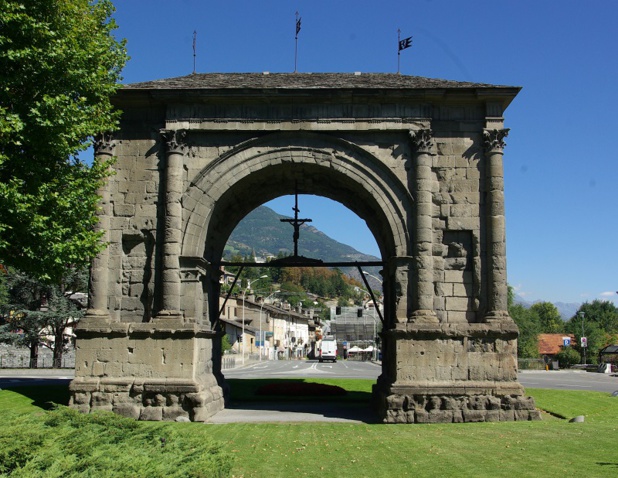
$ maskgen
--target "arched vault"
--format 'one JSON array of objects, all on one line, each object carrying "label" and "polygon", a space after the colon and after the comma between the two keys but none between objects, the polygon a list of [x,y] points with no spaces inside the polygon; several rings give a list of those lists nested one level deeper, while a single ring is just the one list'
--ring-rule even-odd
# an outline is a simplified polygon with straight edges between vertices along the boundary
[{"label": "arched vault", "polygon": [[274,133],[243,143],[220,157],[204,168],[191,182],[183,197],[184,214],[183,255],[203,257],[211,261],[218,261],[228,237],[243,217],[261,204],[280,196],[296,193],[324,196],[341,203],[364,219],[377,241],[383,257],[410,255],[410,236],[406,228],[407,212],[412,209],[413,199],[402,181],[378,159],[351,143],[328,135],[302,132],[298,133]]}]

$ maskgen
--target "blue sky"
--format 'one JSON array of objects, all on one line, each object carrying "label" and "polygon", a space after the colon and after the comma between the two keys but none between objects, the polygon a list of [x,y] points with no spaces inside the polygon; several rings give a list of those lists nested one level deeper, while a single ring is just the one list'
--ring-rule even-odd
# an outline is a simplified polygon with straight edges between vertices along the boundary
[{"label": "blue sky", "polygon": [[[618,131],[618,65],[615,52],[618,45],[618,3],[614,0],[416,0],[295,0],[147,0],[117,0],[115,17],[119,25],[118,36],[127,39],[131,59],[123,72],[125,83],[187,75],[193,71],[193,31],[197,31],[197,72],[291,72],[294,68],[295,11],[303,18],[298,47],[298,72],[397,72],[397,29],[401,29],[403,37],[413,36],[413,46],[401,54],[401,74],[524,87],[506,112],[506,127],[511,128],[504,156],[507,221],[508,281],[524,299],[574,302],[605,298],[618,303],[617,195],[618,173],[616,138]],[[312,218],[314,225],[332,237],[363,252],[377,255],[377,244],[361,220],[343,208],[336,208],[329,202],[300,200],[301,215]],[[270,205],[281,214],[291,215],[292,199],[277,200]]]}]

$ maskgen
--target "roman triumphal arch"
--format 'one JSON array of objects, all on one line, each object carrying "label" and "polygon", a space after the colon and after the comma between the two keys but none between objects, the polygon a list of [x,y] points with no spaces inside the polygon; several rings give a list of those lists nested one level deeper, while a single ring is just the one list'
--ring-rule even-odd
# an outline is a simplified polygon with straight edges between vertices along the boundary
[{"label": "roman triumphal arch", "polygon": [[201,74],[122,87],[114,100],[123,113],[119,131],[99,139],[95,148],[97,159],[116,158],[113,175],[101,190],[100,227],[109,246],[92,263],[89,311],[78,327],[75,379],[71,383],[71,406],[83,411],[106,410],[143,420],[172,420],[181,416],[202,422],[224,407],[225,380],[221,370],[220,334],[217,330],[220,265],[225,244],[234,227],[247,213],[272,198],[296,192],[326,196],[345,205],[366,221],[380,248],[384,280],[383,370],[372,393],[376,411],[385,422],[398,423],[528,420],[540,417],[517,380],[516,346],[518,331],[507,311],[507,295],[502,157],[506,134],[502,115],[520,88],[448,81],[389,74]]}]

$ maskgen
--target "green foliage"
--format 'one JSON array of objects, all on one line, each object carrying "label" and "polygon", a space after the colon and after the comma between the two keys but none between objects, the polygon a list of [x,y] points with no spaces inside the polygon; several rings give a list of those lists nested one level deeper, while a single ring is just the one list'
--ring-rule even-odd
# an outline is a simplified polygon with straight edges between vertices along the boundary
[{"label": "green foliage", "polygon": [[175,424],[145,424],[107,412],[87,415],[65,407],[61,407],[42,416],[36,414],[22,415],[9,415],[0,426],[0,465],[3,476],[20,477],[134,476],[167,477],[198,477],[229,476],[232,462],[229,454],[222,451],[221,446],[198,431],[195,425],[181,427]]},{"label": "green foliage", "polygon": [[8,299],[8,293],[7,278],[8,270],[0,263],[0,304],[6,303]]},{"label": "green foliage", "polygon": [[561,368],[568,368],[572,366],[581,362],[581,358],[580,353],[575,350],[574,348],[569,346],[570,347],[563,347],[557,355],[556,353],[556,358],[558,361]]},{"label": "green foliage", "polygon": [[222,338],[221,341],[221,353],[223,354],[227,351],[231,350],[232,346],[229,340],[229,338],[226,333]]},{"label": "green foliage", "polygon": [[576,335],[576,343],[574,346],[581,354],[580,341],[582,336],[586,336],[588,346],[586,351],[587,363],[597,363],[599,350],[608,345],[613,343],[616,334],[618,334],[618,309],[611,301],[605,301],[595,300],[591,303],[587,302],[583,304],[578,311],[565,325],[566,332]]},{"label": "green foliage", "polygon": [[111,17],[113,6],[109,0],[90,1],[86,0],[1,0],[0,6],[0,255],[5,264],[55,282],[62,274],[67,264],[84,265],[101,249],[100,235],[93,229],[98,202],[97,190],[108,173],[109,164],[96,163],[89,167],[79,159],[78,154],[89,146],[94,136],[115,129],[119,115],[113,108],[109,99],[119,86],[120,72],[127,59],[124,42],[117,42],[112,33],[116,26]]},{"label": "green foliage", "polygon": [[526,308],[520,304],[512,304],[509,308],[509,313],[519,328],[518,349],[518,356],[521,358],[539,358],[538,345],[538,336],[541,332],[541,328],[539,323],[538,316],[534,311]]},{"label": "green foliage", "polygon": [[[241,278],[234,287],[233,293],[241,294],[251,280],[251,289],[259,295],[267,295],[276,289],[273,284],[279,284],[280,296],[294,306],[300,303],[303,308],[315,308],[316,304],[308,294],[314,294],[322,298],[338,298],[342,305],[349,305],[350,300],[360,305],[366,296],[364,292],[356,293],[354,288],[361,285],[356,280],[345,275],[339,269],[288,267],[269,267],[266,263],[265,267],[249,267],[242,269]],[[230,262],[243,263],[254,262],[254,258],[235,255],[230,258]],[[237,274],[241,266],[231,266],[227,268],[228,272]],[[226,294],[229,290],[229,286],[225,285],[220,288]],[[280,257],[285,257],[282,253]]]},{"label": "green foliage", "polygon": [[564,323],[556,306],[549,302],[539,302],[534,304],[530,307],[531,311],[535,313],[538,316],[541,330],[541,333],[561,333],[564,329]]}]

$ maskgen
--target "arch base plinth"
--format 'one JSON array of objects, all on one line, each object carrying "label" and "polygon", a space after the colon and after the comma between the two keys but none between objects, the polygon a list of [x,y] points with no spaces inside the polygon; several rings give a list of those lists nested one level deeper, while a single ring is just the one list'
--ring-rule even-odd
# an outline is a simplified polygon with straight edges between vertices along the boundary
[{"label": "arch base plinth", "polygon": [[374,406],[381,420],[386,423],[437,423],[530,420],[540,419],[540,412],[536,409],[534,400],[527,396],[517,377],[517,361],[516,357],[517,329],[513,323],[492,323],[452,324],[398,324],[396,329],[383,334],[387,355],[384,370],[373,390]]},{"label": "arch base plinth", "polygon": [[213,372],[212,355],[214,332],[196,325],[177,327],[163,323],[121,323],[101,324],[83,323],[76,331],[79,362],[76,363],[75,378],[70,385],[70,406],[82,412],[109,411],[135,419],[153,421],[167,420],[172,421],[182,417],[194,421],[205,421],[224,408],[224,395],[223,390]]}]

